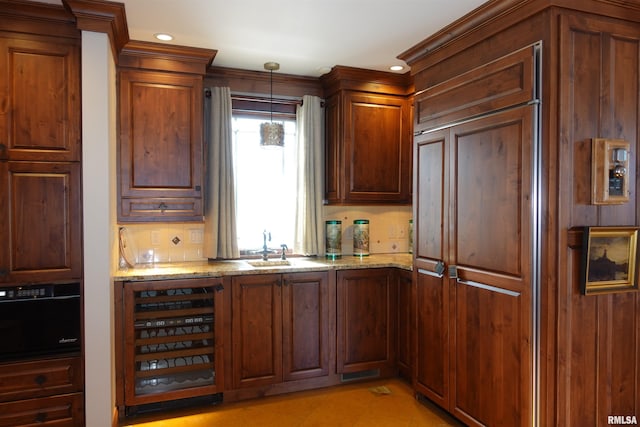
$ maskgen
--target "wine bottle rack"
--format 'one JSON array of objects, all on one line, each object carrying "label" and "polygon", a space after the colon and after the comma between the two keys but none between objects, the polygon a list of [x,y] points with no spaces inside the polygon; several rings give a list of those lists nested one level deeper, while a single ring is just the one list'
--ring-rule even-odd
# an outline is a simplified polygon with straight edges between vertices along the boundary
[{"label": "wine bottle rack", "polygon": [[125,347],[128,354],[126,366],[128,382],[128,404],[139,404],[216,392],[216,296],[223,289],[219,280],[168,280],[167,281],[131,283],[125,287],[125,305],[129,308],[124,316],[131,316],[126,322],[128,342]]}]

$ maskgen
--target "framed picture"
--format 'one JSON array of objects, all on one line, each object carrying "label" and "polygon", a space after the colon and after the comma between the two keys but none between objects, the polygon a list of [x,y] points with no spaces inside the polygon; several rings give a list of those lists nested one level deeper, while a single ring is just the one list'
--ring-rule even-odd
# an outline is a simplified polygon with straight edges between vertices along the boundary
[{"label": "framed picture", "polygon": [[638,231],[639,227],[585,227],[583,237],[583,254],[581,274],[582,292],[585,294],[626,291],[639,289],[636,274]]}]

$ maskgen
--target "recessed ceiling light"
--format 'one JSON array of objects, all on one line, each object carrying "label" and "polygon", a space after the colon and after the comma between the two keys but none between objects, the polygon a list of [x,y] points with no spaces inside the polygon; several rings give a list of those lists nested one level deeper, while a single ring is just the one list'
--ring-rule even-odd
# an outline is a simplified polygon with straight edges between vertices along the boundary
[{"label": "recessed ceiling light", "polygon": [[405,68],[401,65],[394,65],[390,67],[390,70],[393,71],[400,71],[404,69]]},{"label": "recessed ceiling light", "polygon": [[173,40],[173,36],[169,34],[165,33],[156,33],[158,34],[154,34],[154,37],[162,41],[169,41]]}]

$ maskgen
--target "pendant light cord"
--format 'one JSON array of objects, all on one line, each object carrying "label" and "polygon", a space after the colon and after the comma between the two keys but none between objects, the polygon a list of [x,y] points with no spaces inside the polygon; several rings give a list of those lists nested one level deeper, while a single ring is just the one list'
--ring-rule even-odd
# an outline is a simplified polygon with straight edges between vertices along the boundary
[{"label": "pendant light cord", "polygon": [[273,70],[270,70],[270,121],[272,124],[273,120],[273,74]]}]

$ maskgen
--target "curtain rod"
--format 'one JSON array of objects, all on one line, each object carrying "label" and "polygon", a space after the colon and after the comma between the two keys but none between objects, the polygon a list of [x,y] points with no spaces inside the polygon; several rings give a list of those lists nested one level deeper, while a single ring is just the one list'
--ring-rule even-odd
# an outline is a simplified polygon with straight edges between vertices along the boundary
[{"label": "curtain rod", "polygon": [[[277,97],[272,98],[256,96],[244,95],[236,95],[232,94],[231,96],[232,100],[243,101],[261,102],[268,103],[280,104],[289,105],[302,105],[302,99],[298,99],[276,98]],[[205,96],[210,98],[211,94],[211,90],[207,88],[205,91]]]}]

